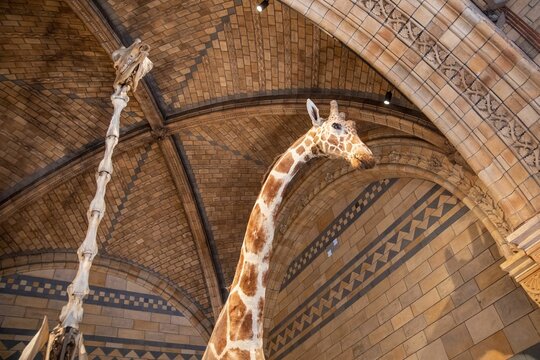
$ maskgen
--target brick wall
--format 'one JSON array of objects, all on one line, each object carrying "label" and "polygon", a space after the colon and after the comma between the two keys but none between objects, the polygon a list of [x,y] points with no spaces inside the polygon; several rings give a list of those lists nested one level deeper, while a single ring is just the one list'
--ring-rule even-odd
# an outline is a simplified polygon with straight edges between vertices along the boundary
[{"label": "brick wall", "polygon": [[[90,359],[132,359],[136,358],[155,359],[201,359],[206,344],[197,331],[180,311],[157,295],[134,283],[113,275],[93,271],[91,281],[91,291],[84,307],[84,316],[81,328],[84,336],[86,348]],[[75,275],[74,270],[63,269],[59,270],[43,270],[0,277],[0,359],[18,359],[20,352],[35,333],[45,314],[49,319],[50,329],[56,325],[60,310],[66,302],[66,288]]]},{"label": "brick wall", "polygon": [[446,190],[431,182],[415,179],[388,179],[372,183],[357,191],[354,197],[349,194],[335,201],[311,221],[313,228],[294,240],[294,254],[283,280],[272,319],[271,331],[267,333],[266,350],[270,359],[505,359],[539,342],[540,312],[513,280],[499,268],[502,259],[491,236],[466,206]]}]

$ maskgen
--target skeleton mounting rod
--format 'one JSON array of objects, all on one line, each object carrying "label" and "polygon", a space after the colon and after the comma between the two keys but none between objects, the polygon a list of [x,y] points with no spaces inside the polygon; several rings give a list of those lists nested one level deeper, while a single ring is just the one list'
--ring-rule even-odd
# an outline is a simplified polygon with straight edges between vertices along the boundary
[{"label": "skeleton mounting rod", "polygon": [[83,316],[83,302],[89,292],[89,276],[93,260],[98,252],[97,239],[96,241],[98,227],[105,213],[105,195],[107,185],[111,178],[113,172],[112,157],[114,149],[118,142],[120,129],[120,118],[122,110],[126,107],[129,100],[127,93],[131,89],[135,90],[140,79],[151,70],[153,63],[147,58],[149,47],[138,39],[128,48],[123,47],[112,54],[116,75],[113,86],[115,90],[111,97],[114,110],[105,140],[105,151],[104,156],[98,167],[96,176],[97,190],[87,212],[88,226],[86,237],[77,252],[79,263],[77,274],[67,290],[68,302],[62,309],[59,319],[59,323],[49,334],[46,316],[40,329],[21,354],[20,360],[32,359],[47,342],[46,359],[63,360],[73,360],[78,354],[81,359],[87,358],[82,339],[82,334],[78,328]]}]

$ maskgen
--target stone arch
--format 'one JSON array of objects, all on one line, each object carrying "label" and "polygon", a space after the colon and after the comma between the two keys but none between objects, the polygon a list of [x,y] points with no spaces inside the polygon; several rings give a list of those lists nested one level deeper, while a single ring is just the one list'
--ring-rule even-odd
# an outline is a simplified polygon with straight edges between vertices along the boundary
[{"label": "stone arch", "polygon": [[[440,135],[432,124],[419,114],[409,114],[362,102],[356,99],[332,94],[330,97],[312,97],[323,113],[328,113],[329,101],[337,99],[340,109],[344,109],[348,119],[364,121],[402,131],[407,134],[419,137],[450,152],[450,148],[444,137]],[[202,123],[209,124],[216,122],[233,121],[238,118],[250,116],[253,112],[259,115],[305,115],[307,120],[307,113],[304,99],[280,99],[276,98],[268,102],[247,103],[245,107],[236,107],[232,103],[229,108],[224,108],[219,111],[205,111],[185,117],[174,118],[167,124],[172,133],[193,126],[197,126]],[[278,101],[286,102],[286,105],[278,103]]]},{"label": "stone arch", "polygon": [[[299,183],[294,192],[288,194],[278,218],[283,224],[276,233],[274,251],[267,289],[267,304],[265,316],[265,331],[269,329],[278,294],[284,274],[295,253],[290,247],[292,242],[305,230],[300,223],[300,219],[310,219],[315,217],[317,206],[312,206],[317,197],[337,197],[336,189],[349,189],[382,179],[406,177],[427,180],[439,185],[450,192],[466,205],[487,229],[495,241],[502,255],[507,258],[513,255],[514,249],[505,241],[506,237],[513,229],[499,205],[495,202],[477,176],[465,167],[455,162],[437,149],[418,140],[406,139],[385,139],[367,142],[377,159],[377,166],[373,169],[359,172],[355,171],[346,163],[342,163],[329,169],[326,176],[308,176],[326,180],[307,190]],[[290,204],[301,204],[292,208]],[[284,241],[286,236],[291,241]],[[321,169],[313,169],[315,173]]]},{"label": "stone arch", "polygon": [[[205,341],[209,339],[213,326],[197,303],[193,300],[179,288],[157,274],[134,264],[112,257],[100,255],[94,259],[92,271],[111,274],[123,277],[141,286],[159,296],[181,311]],[[4,276],[24,272],[49,269],[77,269],[78,261],[75,253],[70,251],[56,251],[22,254],[2,259],[0,270],[0,276]]]},{"label": "stone arch", "polygon": [[318,0],[304,0],[300,1],[282,0],[288,5],[307,17],[348,46],[377,70],[404,94],[431,120],[463,157],[486,186],[493,198],[507,214],[511,214],[510,223],[517,227],[540,211],[540,141],[540,110],[536,101],[540,93],[538,68],[503,37],[489,21],[469,2],[456,1],[414,2],[399,2],[388,0],[337,1],[332,4]]}]

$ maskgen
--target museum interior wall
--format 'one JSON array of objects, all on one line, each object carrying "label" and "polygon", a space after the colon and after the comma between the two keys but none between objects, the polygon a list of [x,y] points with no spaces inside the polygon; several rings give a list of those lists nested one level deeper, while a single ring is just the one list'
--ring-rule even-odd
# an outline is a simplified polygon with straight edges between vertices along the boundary
[{"label": "museum interior wall", "polygon": [[271,359],[325,358],[355,359],[492,359],[507,358],[539,342],[540,312],[523,290],[499,266],[504,260],[490,234],[471,211],[454,195],[439,185],[427,180],[404,178],[386,178],[367,183],[346,175],[335,183],[331,183],[313,199],[283,236],[288,250],[279,254],[285,258],[273,286],[278,293],[275,306],[269,322],[267,348]]},{"label": "museum interior wall", "polygon": [[[171,304],[155,293],[134,282],[126,280],[125,274],[95,271],[90,282],[91,291],[85,305],[84,323],[81,327],[85,337],[85,345],[89,358],[109,359],[132,358],[158,359],[163,357],[185,359],[200,358],[205,348],[205,342],[199,332],[181,312]],[[65,302],[67,287],[75,275],[75,270],[62,268],[21,272],[2,277],[2,328],[0,357],[4,359],[16,358],[24,347],[26,338],[33,336],[36,329],[43,320],[43,315],[47,316],[53,328],[56,324],[58,314]]]},{"label": "museum interior wall", "polygon": [[[86,211],[96,189],[95,171],[103,155],[105,133],[112,113],[110,98],[115,75],[111,52],[139,37],[149,46],[154,67],[133,93],[122,115],[119,143],[113,157],[114,171],[105,196],[106,212],[97,234],[99,253],[94,261],[81,329],[91,359],[201,359],[233,279],[248,219],[265,177],[274,160],[311,127],[305,100],[311,97],[325,117],[334,99],[376,157],[374,170],[353,170],[345,161],[323,158],[309,162],[287,188],[275,225],[275,240],[266,296],[264,349],[267,359],[505,359],[524,354],[540,354],[540,176],[540,94],[539,51],[540,7],[535,1],[511,0],[492,10],[490,1],[340,0],[273,1],[260,15],[251,1],[228,0],[129,2],[110,0],[12,0],[0,4],[0,358],[17,359],[46,314],[53,329],[78,263],[76,251],[86,234]],[[382,104],[387,91],[393,93],[391,105]]]}]

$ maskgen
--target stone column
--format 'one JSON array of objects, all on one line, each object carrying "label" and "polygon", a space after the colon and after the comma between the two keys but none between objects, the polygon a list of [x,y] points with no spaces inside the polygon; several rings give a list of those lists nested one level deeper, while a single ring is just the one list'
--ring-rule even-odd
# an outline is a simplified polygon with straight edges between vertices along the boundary
[{"label": "stone column", "polygon": [[507,237],[507,241],[512,244],[516,245],[519,250],[511,256],[501,265],[501,268],[506,271],[515,279],[519,282],[533,300],[540,306],[540,214],[537,214],[522,225]]}]

